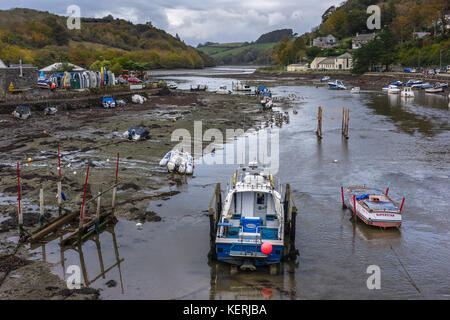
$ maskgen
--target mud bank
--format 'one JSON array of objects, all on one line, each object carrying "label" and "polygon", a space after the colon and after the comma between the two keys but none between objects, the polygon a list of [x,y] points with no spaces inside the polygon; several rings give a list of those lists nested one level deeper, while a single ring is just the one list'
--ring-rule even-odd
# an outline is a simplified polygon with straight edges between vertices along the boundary
[{"label": "mud bank", "polygon": [[[156,210],[164,210],[164,204],[150,210],[150,202],[166,200],[179,193],[178,187],[195,178],[195,174],[189,177],[169,173],[159,166],[160,159],[179,142],[171,139],[175,129],[187,129],[194,138],[194,121],[202,121],[203,132],[210,128],[217,128],[225,134],[225,129],[248,129],[257,126],[264,121],[265,115],[259,111],[256,97],[239,95],[224,96],[206,92],[202,93],[181,92],[177,91],[166,95],[149,95],[148,101],[141,105],[128,104],[112,110],[87,106],[57,113],[53,116],[45,116],[36,110],[28,120],[18,120],[7,114],[0,114],[0,150],[3,156],[0,165],[0,258],[4,260],[24,261],[17,269],[0,272],[0,299],[97,299],[99,294],[85,288],[78,291],[67,291],[65,284],[57,277],[50,274],[50,265],[44,262],[31,261],[26,250],[22,247],[16,251],[17,231],[17,181],[16,162],[21,164],[21,191],[24,226],[31,229],[37,226],[39,214],[39,188],[44,189],[46,219],[57,215],[56,199],[58,174],[58,164],[57,149],[61,148],[62,189],[66,197],[63,205],[65,209],[78,211],[82,201],[86,168],[90,166],[89,179],[86,194],[86,200],[114,183],[117,152],[120,153],[119,182],[115,214],[119,218],[145,223],[159,223],[162,219]],[[122,133],[135,125],[143,126],[150,131],[150,139],[138,142],[130,141],[122,137]],[[111,210],[111,195],[102,197],[102,210]],[[84,209],[92,214],[97,209],[92,205]]]}]

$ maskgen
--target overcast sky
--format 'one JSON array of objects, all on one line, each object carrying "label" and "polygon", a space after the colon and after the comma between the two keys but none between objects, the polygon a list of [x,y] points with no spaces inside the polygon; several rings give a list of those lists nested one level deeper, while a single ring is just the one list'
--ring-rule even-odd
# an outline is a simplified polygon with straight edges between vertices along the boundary
[{"label": "overcast sky", "polygon": [[103,17],[109,14],[136,23],[151,21],[154,26],[162,29],[174,35],[178,33],[182,40],[191,45],[195,46],[200,42],[210,41],[221,42],[255,41],[261,34],[278,29],[289,28],[300,34],[309,30],[321,23],[321,16],[326,9],[332,5],[338,5],[342,0],[244,0],[111,0],[107,1],[99,0],[37,0],[0,0],[0,9],[8,9],[16,7],[23,7],[41,10],[61,15],[67,15],[67,6],[72,5],[79,5],[82,17]]}]

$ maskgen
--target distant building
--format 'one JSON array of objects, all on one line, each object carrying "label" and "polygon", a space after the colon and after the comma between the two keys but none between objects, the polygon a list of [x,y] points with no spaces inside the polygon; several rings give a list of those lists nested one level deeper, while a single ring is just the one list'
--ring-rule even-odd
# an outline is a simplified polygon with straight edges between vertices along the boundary
[{"label": "distant building", "polygon": [[337,40],[332,34],[329,35],[325,37],[320,37],[313,39],[313,46],[316,46],[322,48],[330,48],[338,45]]},{"label": "distant building", "polygon": [[301,64],[292,64],[287,66],[287,70],[288,72],[299,71],[305,71],[309,69],[309,67],[308,63],[305,63]]},{"label": "distant building", "polygon": [[418,39],[430,36],[432,34],[429,32],[413,32],[413,38],[420,38]]},{"label": "distant building", "polygon": [[355,38],[352,41],[352,49],[355,50],[360,48],[365,44],[371,40],[373,40],[375,37],[375,33],[369,34],[359,34],[357,33]]},{"label": "distant building", "polygon": [[311,64],[311,69],[318,70],[318,69],[331,70],[351,70],[353,66],[353,59],[352,55],[348,53],[345,53],[337,57],[319,57],[315,58]]},{"label": "distant building", "polygon": [[[40,72],[44,72],[45,75],[51,74],[55,72],[53,71],[61,68],[63,64],[60,61],[59,63],[55,63],[39,70]],[[69,63],[67,63],[68,66],[73,67],[73,72],[82,72],[87,70],[79,66]]]}]

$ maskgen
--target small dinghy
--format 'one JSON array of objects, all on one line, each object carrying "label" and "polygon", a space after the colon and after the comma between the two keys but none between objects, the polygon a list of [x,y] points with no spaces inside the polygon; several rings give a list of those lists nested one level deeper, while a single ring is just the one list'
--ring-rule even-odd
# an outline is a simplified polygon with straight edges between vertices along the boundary
[{"label": "small dinghy", "polygon": [[176,172],[189,175],[193,174],[194,166],[194,160],[190,153],[177,150],[172,150],[167,153],[160,162],[160,166],[167,167],[168,172]]},{"label": "small dinghy", "polygon": [[248,85],[242,84],[242,83],[238,81],[239,82],[235,82],[237,83],[232,82],[232,89],[235,91],[250,91],[252,90],[250,86]]},{"label": "small dinghy", "polygon": [[217,223],[217,231],[215,237],[215,250],[218,260],[238,267],[243,270],[254,270],[261,266],[269,266],[275,270],[287,250],[285,246],[285,219],[288,215],[287,211],[294,205],[287,200],[283,201],[281,184],[277,182],[271,174],[263,169],[258,169],[257,162],[251,162],[248,167],[242,167],[234,173],[232,181],[229,185],[224,201],[219,203],[220,212]]},{"label": "small dinghy", "polygon": [[351,89],[351,93],[356,94],[360,93],[360,87],[354,87]]},{"label": "small dinghy", "polygon": [[346,206],[351,209],[356,216],[367,225],[385,228],[389,228],[400,227],[402,223],[402,217],[401,213],[405,198],[403,198],[402,204],[399,209],[387,195],[389,188],[384,193],[378,189],[358,186],[350,186],[346,188],[346,196],[344,201],[344,194],[343,187],[341,187],[343,200]]},{"label": "small dinghy", "polygon": [[46,107],[44,110],[44,115],[55,115],[58,110],[56,107]]},{"label": "small dinghy", "polygon": [[206,91],[207,89],[207,85],[197,85],[196,87],[192,87],[191,85],[190,89],[192,91]]},{"label": "small dinghy", "polygon": [[225,86],[221,86],[216,92],[217,94],[221,94],[225,95],[228,94],[232,94],[232,91]]},{"label": "small dinghy", "polygon": [[330,77],[329,76],[325,76],[321,78],[320,81],[323,82],[330,80]]},{"label": "small dinghy", "polygon": [[102,101],[102,105],[103,107],[108,109],[109,108],[115,108],[116,106],[116,104],[113,98],[111,97],[104,97]]},{"label": "small dinghy", "polygon": [[139,126],[134,126],[130,128],[130,129],[123,133],[123,136],[128,139],[131,140],[135,140],[135,141],[148,139],[149,137],[149,131]]},{"label": "small dinghy", "polygon": [[399,94],[401,90],[401,89],[394,85],[389,85],[388,92],[388,94]]},{"label": "small dinghy", "polygon": [[264,92],[261,93],[260,98],[260,102],[263,109],[272,109],[273,105],[273,100],[271,91],[267,89],[265,89]]},{"label": "small dinghy", "polygon": [[136,94],[132,96],[132,102],[136,104],[142,104],[146,102],[147,100],[146,98],[140,95]]},{"label": "small dinghy", "polygon": [[440,83],[436,83],[433,87],[425,89],[425,92],[428,93],[439,93],[444,91],[444,89]]},{"label": "small dinghy", "polygon": [[22,119],[27,119],[31,116],[31,112],[29,107],[27,106],[17,106],[14,112],[12,113],[15,118]]},{"label": "small dinghy", "polygon": [[337,80],[333,82],[328,82],[329,89],[336,90],[344,90],[348,89],[346,88],[341,80]]}]

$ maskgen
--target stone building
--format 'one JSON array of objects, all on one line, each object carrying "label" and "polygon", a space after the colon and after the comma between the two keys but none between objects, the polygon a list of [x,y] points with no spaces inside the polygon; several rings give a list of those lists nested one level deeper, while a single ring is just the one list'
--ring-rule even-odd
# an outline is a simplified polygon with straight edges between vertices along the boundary
[{"label": "stone building", "polygon": [[23,89],[28,88],[32,88],[36,86],[39,75],[37,67],[30,65],[19,64],[8,67],[0,60],[0,94],[3,94],[7,92],[11,82],[15,88]]},{"label": "stone building", "polygon": [[352,49],[356,50],[360,48],[369,41],[375,39],[375,33],[369,34],[361,34],[357,33],[355,38],[352,41]]}]

